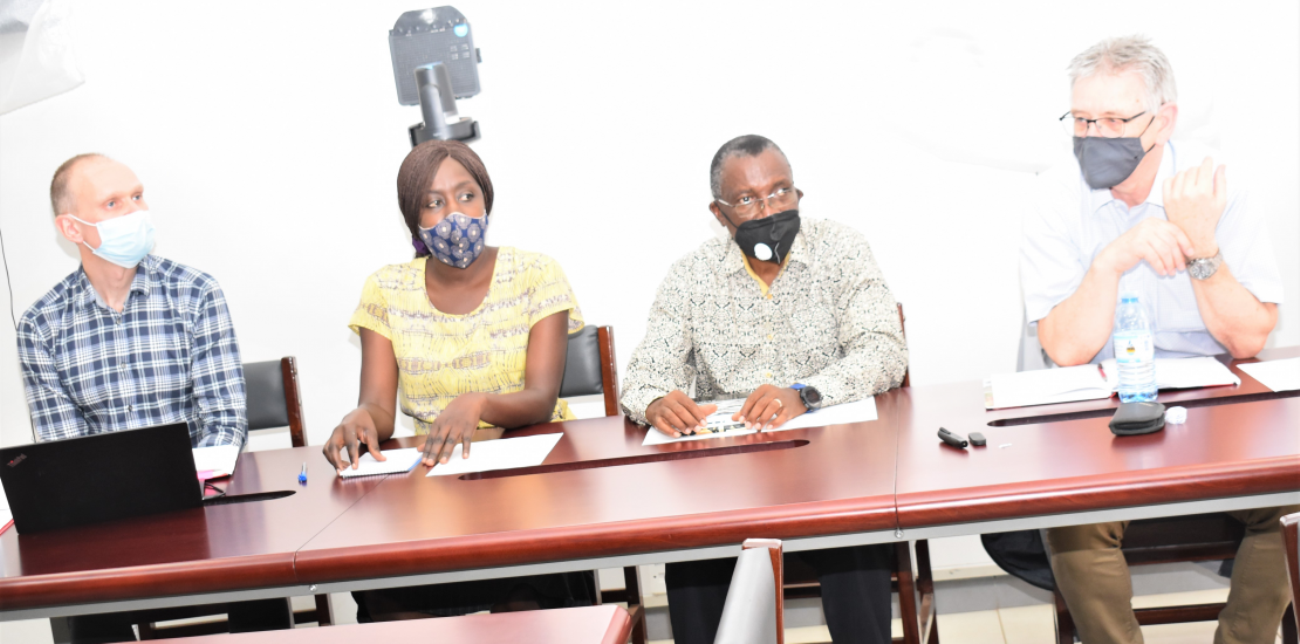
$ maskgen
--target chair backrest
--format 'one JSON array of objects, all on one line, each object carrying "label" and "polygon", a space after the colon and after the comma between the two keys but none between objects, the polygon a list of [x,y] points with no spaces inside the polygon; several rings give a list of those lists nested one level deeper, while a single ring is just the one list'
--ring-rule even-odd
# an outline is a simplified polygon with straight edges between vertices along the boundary
[{"label": "chair backrest", "polygon": [[782,544],[780,540],[764,539],[750,539],[745,541],[734,571],[714,644],[783,644],[783,603]]},{"label": "chair backrest", "polygon": [[1292,613],[1295,618],[1297,630],[1300,630],[1300,530],[1300,512],[1282,517],[1281,521],[1283,528],[1285,557],[1291,586],[1292,598]]},{"label": "chair backrest", "polygon": [[296,361],[295,357],[285,357],[280,360],[250,363],[245,363],[243,367],[247,400],[247,412],[249,431],[254,431],[288,426],[293,447],[305,446],[301,401],[298,384]]},{"label": "chair backrest", "polygon": [[565,369],[559,394],[561,398],[601,394],[604,398],[606,416],[619,415],[618,400],[618,383],[613,344],[613,332],[610,326],[588,326],[576,333],[569,335],[566,356]]}]

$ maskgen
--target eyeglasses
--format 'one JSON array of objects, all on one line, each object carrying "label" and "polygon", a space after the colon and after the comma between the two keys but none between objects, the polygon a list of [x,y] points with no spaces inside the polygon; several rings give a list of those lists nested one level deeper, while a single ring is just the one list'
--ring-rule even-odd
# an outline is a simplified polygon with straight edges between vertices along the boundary
[{"label": "eyeglasses", "polygon": [[748,195],[738,198],[736,204],[732,204],[719,198],[716,201],[733,209],[737,216],[747,219],[756,215],[765,207],[770,212],[780,212],[790,209],[796,205],[799,197],[796,188],[792,186],[780,188],[765,198],[760,198]]},{"label": "eyeglasses", "polygon": [[1080,117],[1074,117],[1068,112],[1062,116],[1059,120],[1067,134],[1077,137],[1086,137],[1090,125],[1094,125],[1099,136],[1107,138],[1117,138],[1123,135],[1126,125],[1133,120],[1147,113],[1146,110],[1127,118],[1110,118],[1088,119]]}]

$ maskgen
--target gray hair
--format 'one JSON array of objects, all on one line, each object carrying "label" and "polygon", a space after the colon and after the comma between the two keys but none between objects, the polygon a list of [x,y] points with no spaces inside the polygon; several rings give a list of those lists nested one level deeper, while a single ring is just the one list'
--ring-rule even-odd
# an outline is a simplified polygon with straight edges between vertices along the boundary
[{"label": "gray hair", "polygon": [[1089,77],[1100,72],[1136,71],[1144,81],[1147,109],[1153,113],[1164,104],[1176,101],[1177,93],[1172,67],[1165,55],[1144,36],[1132,35],[1103,40],[1075,57],[1070,63],[1068,70],[1072,87],[1079,79]]},{"label": "gray hair", "polygon": [[724,162],[731,157],[742,156],[755,157],[770,149],[774,149],[784,157],[784,152],[771,140],[761,136],[751,134],[734,138],[723,145],[715,154],[711,162],[710,175],[710,185],[712,196],[716,199],[721,199],[721,179]]}]

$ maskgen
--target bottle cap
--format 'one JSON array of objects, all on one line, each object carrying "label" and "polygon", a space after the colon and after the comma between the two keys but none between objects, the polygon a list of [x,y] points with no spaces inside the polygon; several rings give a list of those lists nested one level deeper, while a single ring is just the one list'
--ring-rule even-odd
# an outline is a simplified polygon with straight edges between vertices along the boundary
[{"label": "bottle cap", "polygon": [[1167,409],[1165,415],[1166,422],[1170,424],[1182,424],[1186,422],[1187,416],[1187,411],[1186,407],[1176,406]]}]

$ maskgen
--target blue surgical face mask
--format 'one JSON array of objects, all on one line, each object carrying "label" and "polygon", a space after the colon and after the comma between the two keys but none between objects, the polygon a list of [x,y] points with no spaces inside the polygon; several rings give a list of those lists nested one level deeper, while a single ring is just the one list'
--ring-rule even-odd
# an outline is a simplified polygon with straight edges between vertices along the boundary
[{"label": "blue surgical face mask", "polygon": [[[101,239],[99,248],[91,248],[93,254],[124,268],[135,268],[145,256],[151,252],[155,243],[155,231],[149,211],[142,210],[94,224],[69,215],[75,220],[83,224],[97,228]],[[89,249],[89,244],[83,241]]]},{"label": "blue surgical face mask", "polygon": [[472,218],[460,212],[453,212],[432,228],[418,228],[420,239],[433,255],[445,264],[458,268],[466,268],[481,255],[485,247],[484,238],[488,224],[488,219],[486,215],[480,219]]}]

